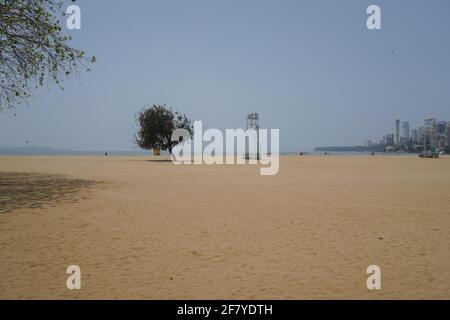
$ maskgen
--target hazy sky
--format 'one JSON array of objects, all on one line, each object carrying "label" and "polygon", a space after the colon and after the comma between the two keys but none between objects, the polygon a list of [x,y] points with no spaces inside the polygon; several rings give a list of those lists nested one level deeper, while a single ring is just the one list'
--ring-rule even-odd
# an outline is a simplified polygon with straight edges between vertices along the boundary
[{"label": "hazy sky", "polygon": [[[260,113],[262,128],[280,128],[280,148],[285,151],[307,150],[316,146],[361,144],[364,139],[378,140],[386,133],[394,133],[394,119],[409,120],[412,127],[423,123],[424,118],[433,116],[450,121],[450,0],[410,1],[349,0],[335,1],[260,1],[198,0],[176,1],[131,0],[125,1],[77,0],[82,12],[82,30],[64,31],[74,37],[73,44],[98,58],[90,73],[84,74],[79,80],[66,80],[64,92],[53,86],[36,91],[28,106],[20,106],[15,110],[0,114],[0,146],[23,146],[28,139],[30,145],[71,148],[77,150],[132,150],[135,130],[134,114],[147,104],[167,104],[196,120],[203,120],[204,127],[227,128],[244,127],[246,114],[254,111]],[[374,3],[381,7],[382,30],[368,30],[366,26],[366,7]]]}]

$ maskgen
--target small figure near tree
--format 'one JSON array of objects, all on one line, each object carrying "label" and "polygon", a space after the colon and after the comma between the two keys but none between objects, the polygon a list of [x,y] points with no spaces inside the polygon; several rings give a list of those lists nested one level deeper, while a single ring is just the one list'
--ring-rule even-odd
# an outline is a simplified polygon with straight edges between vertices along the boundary
[{"label": "small figure near tree", "polygon": [[178,129],[184,129],[188,131],[192,137],[193,131],[192,121],[188,119],[186,115],[175,111],[165,105],[154,105],[151,107],[144,109],[136,115],[136,121],[139,127],[139,129],[136,135],[136,143],[141,149],[148,150],[158,148],[164,151],[168,150],[171,155],[173,147],[182,141],[182,139],[178,141],[172,141],[172,132]]}]

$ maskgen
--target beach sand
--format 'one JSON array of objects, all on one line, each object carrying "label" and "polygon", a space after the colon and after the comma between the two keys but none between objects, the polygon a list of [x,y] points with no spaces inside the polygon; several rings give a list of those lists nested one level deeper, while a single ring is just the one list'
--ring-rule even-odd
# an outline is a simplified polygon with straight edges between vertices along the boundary
[{"label": "beach sand", "polygon": [[[101,299],[105,298],[144,299],[450,299],[450,157],[435,159],[420,159],[416,156],[308,156],[282,156],[278,176],[261,176],[256,165],[176,165],[150,157],[98,156],[0,157],[0,299]],[[68,290],[66,269],[70,264],[81,267],[81,290]],[[381,267],[381,290],[368,290],[366,269],[370,264]]]}]

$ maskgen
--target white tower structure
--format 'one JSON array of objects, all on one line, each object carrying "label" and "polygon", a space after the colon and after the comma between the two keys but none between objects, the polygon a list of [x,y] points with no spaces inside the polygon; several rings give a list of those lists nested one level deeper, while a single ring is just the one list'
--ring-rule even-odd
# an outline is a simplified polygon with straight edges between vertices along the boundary
[{"label": "white tower structure", "polygon": [[[249,138],[248,145],[248,149],[246,146],[246,150],[245,155],[246,159],[255,159],[255,157],[258,161],[260,157],[259,150],[259,117],[258,113],[254,112],[253,113],[249,113],[247,116],[247,120],[246,127],[247,132],[252,131],[253,131]],[[255,151],[254,149],[255,145],[256,146],[256,150]]]}]

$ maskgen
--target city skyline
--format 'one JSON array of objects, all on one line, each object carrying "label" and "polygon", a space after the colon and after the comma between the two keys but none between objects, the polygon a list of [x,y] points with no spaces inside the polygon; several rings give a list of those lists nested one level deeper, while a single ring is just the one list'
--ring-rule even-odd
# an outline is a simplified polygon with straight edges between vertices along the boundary
[{"label": "city skyline", "polygon": [[[380,141],[379,144],[383,144],[387,146],[408,147],[422,145],[425,143],[425,139],[432,139],[426,143],[431,143],[438,148],[443,150],[450,146],[450,121],[443,120],[436,118],[427,118],[422,125],[419,125],[411,128],[409,121],[404,121],[397,118],[395,122],[395,133],[386,133]],[[432,137],[428,136],[432,133]]]},{"label": "city skyline", "polygon": [[403,119],[396,119],[393,121],[393,128],[391,132],[387,132],[379,139],[374,140],[368,139],[363,140],[363,144],[332,146],[320,146],[313,149],[316,151],[358,151],[389,152],[398,151],[411,152],[415,153],[433,150],[433,152],[442,153],[450,153],[450,121],[443,120],[436,118],[426,118],[421,125],[411,127],[410,122]]}]

